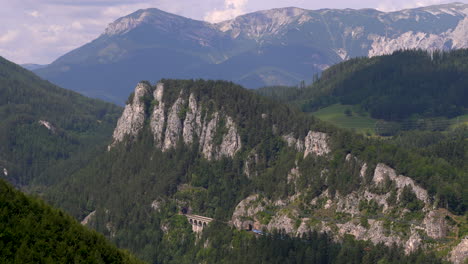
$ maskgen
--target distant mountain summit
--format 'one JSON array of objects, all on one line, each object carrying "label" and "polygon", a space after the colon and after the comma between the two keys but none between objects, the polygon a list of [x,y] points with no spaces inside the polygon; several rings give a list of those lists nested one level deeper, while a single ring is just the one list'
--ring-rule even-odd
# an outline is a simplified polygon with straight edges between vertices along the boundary
[{"label": "distant mountain summit", "polygon": [[260,11],[240,16],[234,19],[213,24],[168,13],[155,8],[139,10],[110,24],[103,34],[93,41],[64,55],[51,64],[35,71],[41,76],[60,85],[86,94],[122,104],[129,93],[128,88],[142,79],[167,77],[174,78],[203,78],[232,80],[250,88],[257,88],[266,85],[287,85],[296,84],[303,80],[310,81],[314,73],[318,73],[332,65],[352,57],[382,55],[401,49],[449,50],[468,47],[468,4],[453,3],[391,12],[382,12],[372,9],[355,10],[351,9],[332,9],[308,10],[292,7]]}]

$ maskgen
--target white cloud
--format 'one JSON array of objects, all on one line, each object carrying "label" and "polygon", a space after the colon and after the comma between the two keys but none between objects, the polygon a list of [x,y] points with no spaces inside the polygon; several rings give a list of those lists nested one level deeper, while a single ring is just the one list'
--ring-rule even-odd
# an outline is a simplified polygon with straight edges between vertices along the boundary
[{"label": "white cloud", "polygon": [[8,30],[4,35],[0,35],[0,44],[3,44],[8,43],[16,39],[19,33],[18,31],[14,30]]},{"label": "white cloud", "polygon": [[27,12],[27,14],[35,18],[39,17],[40,15],[40,14],[37,10],[33,10],[35,11]]},{"label": "white cloud", "polygon": [[245,9],[248,2],[248,0],[225,0],[224,5],[224,9],[221,10],[215,9],[211,11],[205,15],[204,20],[207,21],[214,23],[234,18],[245,13],[246,11]]}]

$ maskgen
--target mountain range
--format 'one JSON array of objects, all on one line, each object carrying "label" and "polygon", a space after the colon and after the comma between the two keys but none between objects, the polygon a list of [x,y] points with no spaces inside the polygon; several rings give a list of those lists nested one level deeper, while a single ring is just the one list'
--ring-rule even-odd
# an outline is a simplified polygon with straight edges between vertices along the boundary
[{"label": "mountain range", "polygon": [[234,19],[214,24],[182,17],[153,8],[137,11],[110,24],[97,39],[62,56],[47,66],[35,69],[40,76],[63,87],[91,96],[122,104],[131,91],[127,88],[141,80],[157,81],[161,78],[195,78],[231,80],[250,88],[256,88],[267,85],[294,85],[303,80],[311,81],[314,75],[336,63],[353,57],[382,55],[401,49],[447,50],[468,47],[468,4],[453,3],[385,13],[371,9],[354,10],[350,9],[339,10],[335,9],[308,10],[291,7],[256,12],[240,16]]}]

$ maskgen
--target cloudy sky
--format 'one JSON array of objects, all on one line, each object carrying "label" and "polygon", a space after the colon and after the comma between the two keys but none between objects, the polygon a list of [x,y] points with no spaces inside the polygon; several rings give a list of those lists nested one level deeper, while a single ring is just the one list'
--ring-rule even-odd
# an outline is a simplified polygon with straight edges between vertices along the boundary
[{"label": "cloudy sky", "polygon": [[[1,5],[0,14],[0,55],[17,63],[29,63],[48,64],[63,54],[88,42],[99,36],[109,23],[120,17],[142,8],[156,7],[165,11],[196,19],[214,22],[228,19],[242,14],[259,10],[281,7],[294,6],[309,9],[332,8],[374,8],[384,11],[390,11],[421,6],[451,2],[442,0],[331,0],[327,1],[309,0],[0,0]],[[467,4],[468,0],[460,0]]]}]

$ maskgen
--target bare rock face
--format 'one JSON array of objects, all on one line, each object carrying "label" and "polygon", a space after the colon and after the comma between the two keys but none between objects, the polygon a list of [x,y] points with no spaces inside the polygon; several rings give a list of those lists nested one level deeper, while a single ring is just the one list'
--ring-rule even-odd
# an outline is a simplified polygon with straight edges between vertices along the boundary
[{"label": "bare rock face", "polygon": [[422,201],[427,205],[429,204],[429,196],[426,190],[419,186],[415,184],[415,183],[411,178],[401,175],[396,174],[395,170],[385,165],[386,164],[378,163],[374,172],[373,182],[376,184],[382,183],[385,179],[387,177],[395,183],[398,190],[398,196],[399,198],[405,186],[410,186],[418,199]]},{"label": "bare rock face", "polygon": [[268,230],[283,230],[287,233],[292,233],[295,231],[294,224],[294,220],[290,218],[287,214],[279,214],[272,218],[270,222],[267,227]]},{"label": "bare rock face", "polygon": [[113,142],[110,147],[123,140],[125,136],[136,136],[143,127],[145,119],[145,104],[141,99],[145,96],[149,95],[151,88],[148,84],[144,83],[138,83],[135,89],[133,100],[128,104],[126,106],[122,115],[119,119],[115,130],[113,134]]},{"label": "bare rock face", "polygon": [[468,236],[462,239],[462,240],[450,253],[450,261],[451,261],[455,264],[459,264],[466,263],[466,261],[468,258]]},{"label": "bare rock face", "polygon": [[201,129],[201,113],[198,108],[197,102],[194,94],[192,93],[189,98],[189,103],[188,108],[184,122],[183,127],[183,139],[185,144],[192,144],[195,136],[200,137]]},{"label": "bare rock face", "polygon": [[171,108],[167,120],[167,127],[166,127],[164,143],[163,142],[162,150],[165,151],[170,149],[176,147],[178,141],[182,131],[182,122],[180,116],[179,116],[184,106],[184,100],[181,95],[180,95],[176,101]]},{"label": "bare rock face", "polygon": [[414,230],[411,231],[411,235],[410,237],[405,244],[404,249],[405,247],[405,254],[407,254],[407,255],[419,249],[421,245],[422,240],[418,233]]},{"label": "bare rock face", "polygon": [[204,156],[207,160],[212,160],[214,151],[215,151],[215,148],[213,140],[216,133],[217,123],[218,125],[219,119],[219,113],[217,112],[215,113],[214,113],[211,120],[209,121],[208,122],[205,118],[205,124],[203,127],[200,142],[201,151]]},{"label": "bare rock face", "polygon": [[150,125],[152,132],[154,136],[155,144],[157,147],[161,148],[163,143],[163,131],[165,123],[165,105],[162,100],[164,92],[164,86],[162,83],[158,83],[154,92],[153,93],[154,100],[157,102],[153,110],[150,121]]},{"label": "bare rock face", "polygon": [[233,213],[231,221],[234,226],[239,229],[247,229],[248,225],[254,226],[253,217],[259,212],[266,209],[258,202],[259,195],[255,194],[251,195],[240,202],[236,207]]},{"label": "bare rock face", "polygon": [[87,225],[94,217],[96,213],[96,211],[94,211],[92,212],[84,218],[81,222],[82,225]]},{"label": "bare rock face", "polygon": [[308,156],[308,155],[312,153],[318,156],[322,156],[327,154],[331,151],[328,144],[328,135],[324,133],[321,132],[317,132],[309,131],[308,135],[305,138],[305,145],[304,158]]},{"label": "bare rock face", "polygon": [[3,168],[3,172],[4,176],[8,176],[8,172],[7,168]]},{"label": "bare rock face", "polygon": [[354,223],[348,222],[344,224],[337,224],[339,229],[339,233],[342,235],[346,234],[350,234],[354,235],[356,239],[361,240],[371,240],[374,244],[383,243],[388,246],[390,246],[394,243],[401,244],[401,240],[399,237],[391,235],[386,237],[382,221],[379,221],[370,219],[368,222],[371,228],[367,229]]},{"label": "bare rock face", "polygon": [[241,143],[241,139],[234,122],[231,117],[227,116],[226,119],[226,127],[228,131],[223,137],[222,142],[219,148],[219,150],[217,154],[217,158],[219,159],[223,157],[232,157],[240,150],[242,146]]},{"label": "bare rock face", "polygon": [[428,236],[432,238],[437,239],[443,238],[446,236],[447,230],[447,225],[445,219],[445,215],[438,211],[430,211],[426,216],[424,219],[423,224],[425,225],[425,229]]},{"label": "bare rock face", "polygon": [[305,151],[304,150],[304,142],[300,139],[296,139],[292,133],[289,134],[285,135],[282,136],[282,137],[289,147],[293,147],[294,148],[299,152]]}]

